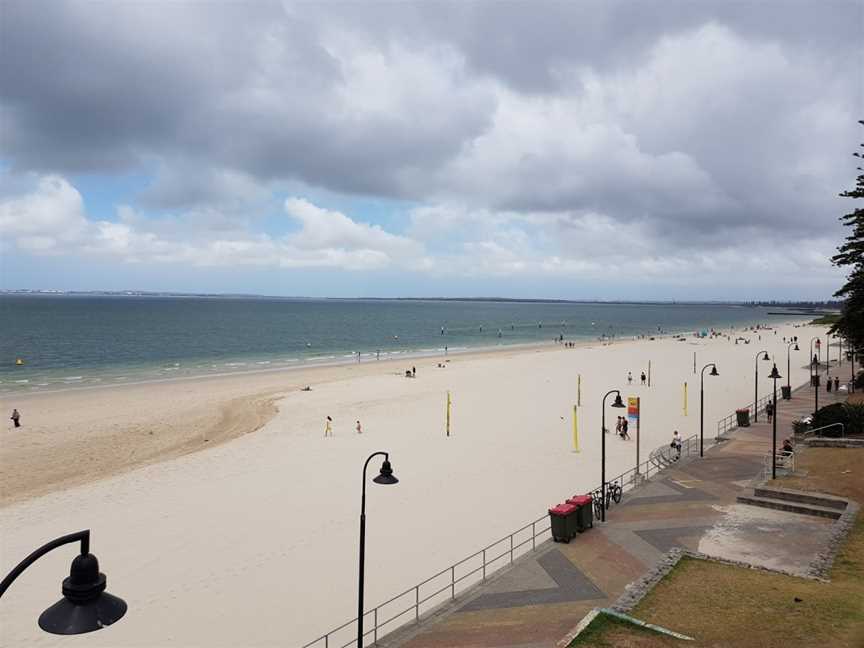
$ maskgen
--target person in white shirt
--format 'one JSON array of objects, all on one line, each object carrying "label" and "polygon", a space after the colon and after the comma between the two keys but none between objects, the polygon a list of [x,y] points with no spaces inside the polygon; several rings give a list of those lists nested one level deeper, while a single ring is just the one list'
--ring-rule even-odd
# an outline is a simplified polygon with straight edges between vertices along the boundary
[{"label": "person in white shirt", "polygon": [[676,429],[673,433],[673,438],[670,447],[674,448],[677,453],[677,458],[680,458],[682,446],[682,440],[679,433]]}]

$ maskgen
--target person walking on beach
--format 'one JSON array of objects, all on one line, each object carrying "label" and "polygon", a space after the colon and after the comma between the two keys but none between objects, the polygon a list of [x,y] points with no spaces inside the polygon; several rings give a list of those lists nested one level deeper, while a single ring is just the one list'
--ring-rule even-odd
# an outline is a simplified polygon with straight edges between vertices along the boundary
[{"label": "person walking on beach", "polygon": [[416,367],[412,366],[412,377],[416,378]]},{"label": "person walking on beach", "polygon": [[622,436],[622,428],[623,430],[622,417],[620,416],[617,417],[616,426],[616,435],[621,436]]},{"label": "person walking on beach", "polygon": [[641,384],[642,386],[646,385],[646,375],[644,371],[642,371],[641,376]]},{"label": "person walking on beach", "polygon": [[622,422],[621,427],[621,440],[630,440],[629,433],[628,434],[629,423],[626,417],[621,417]]},{"label": "person walking on beach", "polygon": [[356,430],[358,434],[362,434],[362,428],[361,424],[359,420],[357,420],[356,423]]},{"label": "person walking on beach", "polygon": [[13,423],[15,428],[20,428],[20,414],[17,409],[13,408],[10,418]]},{"label": "person walking on beach", "polygon": [[628,385],[632,385],[633,378],[632,376],[632,372],[628,371],[627,379]]},{"label": "person walking on beach", "polygon": [[332,426],[332,418],[328,415],[326,418],[324,434],[325,439],[327,436],[333,437]]}]

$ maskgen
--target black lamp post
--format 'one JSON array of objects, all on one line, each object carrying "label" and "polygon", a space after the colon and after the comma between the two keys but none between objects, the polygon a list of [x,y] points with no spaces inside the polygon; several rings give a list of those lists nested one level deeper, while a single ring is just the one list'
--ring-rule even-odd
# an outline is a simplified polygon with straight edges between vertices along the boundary
[{"label": "black lamp post", "polygon": [[606,436],[605,417],[606,398],[613,393],[616,394],[615,400],[611,406],[617,408],[621,408],[625,407],[622,401],[619,389],[613,389],[605,394],[602,401],[601,420],[601,521],[605,523],[606,497],[605,464],[605,440]]},{"label": "black lamp post", "polygon": [[389,485],[398,483],[398,479],[394,475],[389,459],[389,453],[380,451],[369,456],[364,464],[361,506],[360,527],[360,538],[358,602],[358,622],[357,648],[363,648],[364,644],[363,622],[364,618],[364,574],[365,552],[365,512],[366,490],[366,470],[371,459],[379,455],[383,455],[384,459],[378,475],[372,480],[378,484]]},{"label": "black lamp post", "polygon": [[700,457],[704,457],[704,371],[709,367],[713,368],[709,375],[714,376],[719,376],[715,363],[708,363],[702,369],[700,375]]},{"label": "black lamp post", "polygon": [[[811,381],[814,391],[814,416],[818,410],[818,397],[819,387],[818,383],[819,377],[818,366],[821,359],[821,342],[818,337],[814,338],[811,338],[810,345],[811,361],[810,359],[811,371]],[[814,340],[817,344],[818,358],[813,352],[813,346]]]},{"label": "black lamp post", "polygon": [[773,380],[773,417],[772,440],[772,479],[776,479],[776,461],[777,421],[778,413],[776,393],[777,380],[783,377],[778,372],[775,363],[769,376],[769,378]]},{"label": "black lamp post", "polygon": [[765,361],[770,361],[767,351],[761,351],[756,354],[755,361],[755,370],[754,393],[754,423],[758,420],[758,364],[760,354],[764,354],[762,359]]},{"label": "black lamp post", "polygon": [[793,341],[787,345],[787,389],[790,394],[791,399],[791,386],[790,381],[791,369],[790,350],[792,345],[794,344],[794,350],[801,351],[797,343]]},{"label": "black lamp post", "polygon": [[121,599],[105,592],[107,579],[104,573],[100,573],[97,558],[89,552],[89,529],[58,538],[44,545],[32,553],[14,568],[0,583],[0,598],[4,595],[11,584],[24,570],[45,554],[63,545],[81,541],[80,554],[73,559],[69,577],[63,580],[62,591],[64,598],[48,608],[39,617],[38,624],[46,632],[65,635],[80,634],[98,630],[119,620],[127,612],[127,604]]}]

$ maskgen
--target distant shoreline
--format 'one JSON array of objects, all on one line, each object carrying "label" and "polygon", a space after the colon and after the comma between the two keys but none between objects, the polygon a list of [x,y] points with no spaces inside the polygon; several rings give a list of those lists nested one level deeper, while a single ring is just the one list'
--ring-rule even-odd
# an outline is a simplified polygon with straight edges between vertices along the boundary
[{"label": "distant shoreline", "polygon": [[[254,300],[283,301],[338,301],[423,302],[513,303],[542,304],[632,305],[695,306],[728,306],[790,308],[814,310],[839,310],[841,304],[837,302],[818,302],[800,301],[778,302],[719,300],[620,300],[486,297],[378,297],[374,296],[360,297],[329,297],[283,296],[234,293],[192,293],[124,290],[118,291],[62,291],[30,289],[0,289],[0,298],[8,296],[61,297],[113,297],[124,298],[133,297]],[[803,314],[782,312],[768,314]]]}]

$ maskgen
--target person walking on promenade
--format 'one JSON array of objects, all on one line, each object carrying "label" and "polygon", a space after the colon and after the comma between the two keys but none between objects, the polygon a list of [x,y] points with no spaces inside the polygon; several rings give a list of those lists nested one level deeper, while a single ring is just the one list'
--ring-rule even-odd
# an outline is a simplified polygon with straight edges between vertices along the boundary
[{"label": "person walking on promenade", "polygon": [[325,439],[327,436],[333,437],[332,424],[332,418],[328,415],[326,418],[324,434]]},{"label": "person walking on promenade", "polygon": [[677,454],[676,459],[680,459],[682,446],[682,441],[679,433],[676,429],[673,433],[673,438],[670,447],[676,450]]},{"label": "person walking on promenade", "polygon": [[773,400],[767,403],[765,407],[765,412],[767,417],[767,421],[770,423],[774,414],[774,408],[775,406]]},{"label": "person walking on promenade", "polygon": [[628,434],[629,423],[626,417],[621,417],[622,422],[621,427],[621,440],[630,440],[629,433]]},{"label": "person walking on promenade", "polygon": [[834,379],[834,388],[835,392],[839,392],[839,377],[835,376]]},{"label": "person walking on promenade", "polygon": [[20,428],[20,414],[17,409],[13,408],[10,418],[13,423],[15,428]]}]

